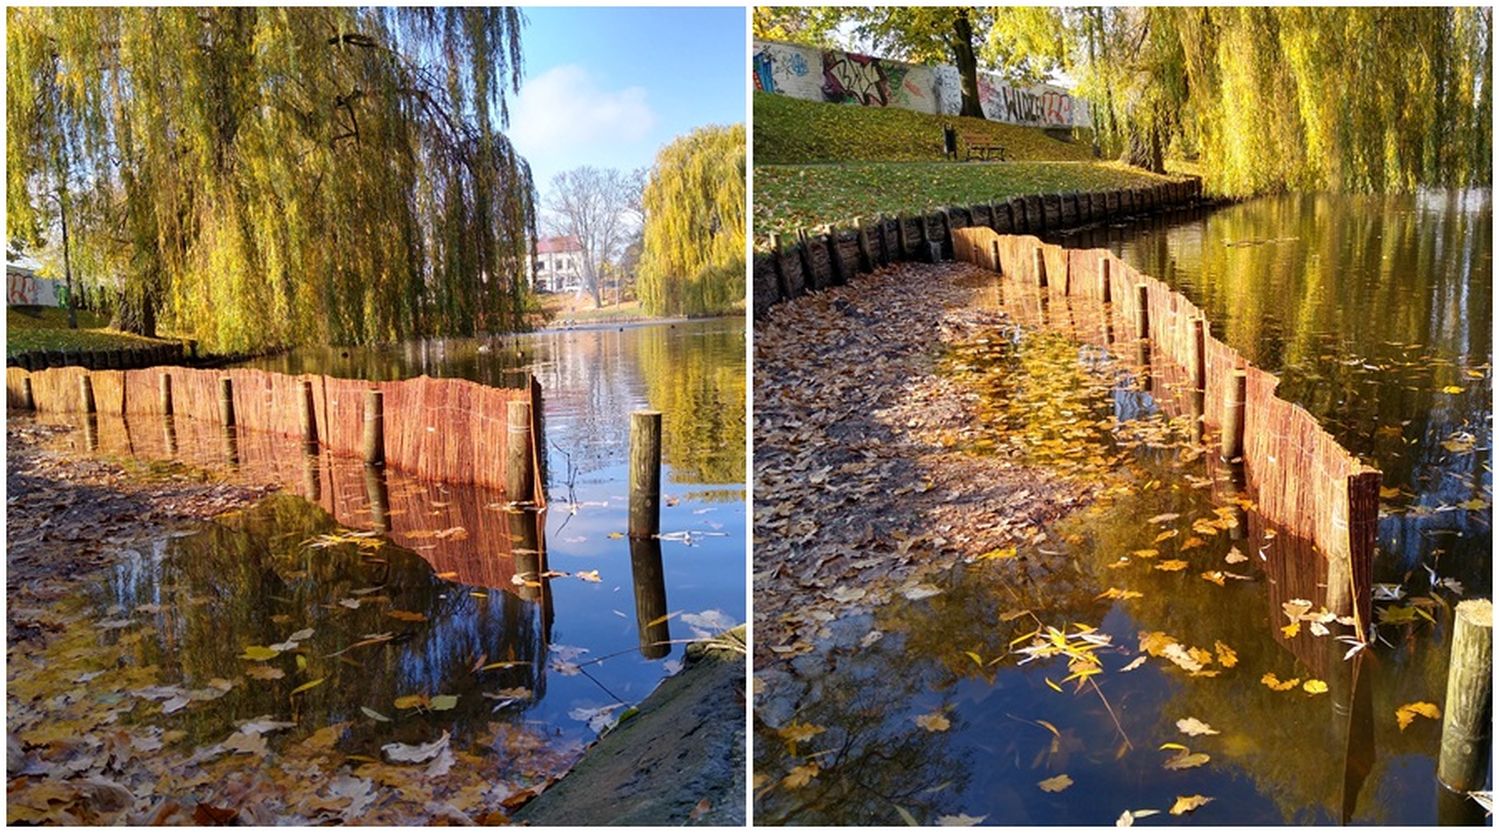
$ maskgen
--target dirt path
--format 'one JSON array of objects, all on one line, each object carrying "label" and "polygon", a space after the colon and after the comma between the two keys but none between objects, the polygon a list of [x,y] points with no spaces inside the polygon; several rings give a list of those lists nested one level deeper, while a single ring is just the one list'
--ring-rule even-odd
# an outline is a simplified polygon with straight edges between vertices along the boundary
[{"label": "dirt path", "polygon": [[1018,450],[1001,444],[988,455],[969,454],[961,440],[978,420],[978,394],[938,367],[950,348],[1010,322],[985,299],[989,274],[962,263],[932,266],[900,265],[776,308],[755,329],[755,668],[812,651],[834,620],[862,612],[900,593],[915,599],[930,591],[924,580],[963,562],[1021,541],[1036,541],[1051,521],[1089,501],[1097,488],[1026,464]]}]

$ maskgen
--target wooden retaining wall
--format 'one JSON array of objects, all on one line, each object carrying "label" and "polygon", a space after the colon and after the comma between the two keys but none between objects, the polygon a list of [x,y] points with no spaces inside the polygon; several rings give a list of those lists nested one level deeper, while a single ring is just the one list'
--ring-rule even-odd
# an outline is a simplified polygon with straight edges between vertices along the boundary
[{"label": "wooden retaining wall", "polygon": [[[199,369],[170,366],[124,371],[87,369],[74,366],[34,371],[9,366],[6,375],[8,408],[25,408],[24,386],[28,380],[37,412],[77,413],[84,409],[79,380],[88,376],[94,391],[95,410],[99,415],[160,416],[160,377],[171,377],[173,414],[215,424],[221,420],[220,379],[231,379],[236,426],[240,428],[301,439],[302,380],[312,384],[318,440],[338,454],[362,453],[364,392],[374,389],[384,392],[385,463],[424,479],[468,483],[495,489],[504,489],[508,402],[520,399],[532,403],[533,437],[540,438],[540,386],[533,378],[522,388],[496,388],[461,379],[418,378],[377,383],[309,374],[295,376],[253,369]],[[539,452],[533,439],[536,502],[544,502]]]},{"label": "wooden retaining wall", "polygon": [[1156,210],[1197,204],[1202,201],[1201,180],[1191,179],[1116,191],[1018,196],[1001,201],[943,208],[922,214],[862,218],[845,225],[826,226],[789,235],[772,235],[770,250],[756,252],[752,264],[753,313],[758,319],[777,303],[835,285],[893,262],[954,258],[957,229],[982,227],[1003,235],[1062,230]]},{"label": "wooden retaining wall", "polygon": [[31,370],[74,366],[92,370],[145,368],[155,365],[181,362],[195,352],[195,347],[181,342],[164,342],[156,344],[125,348],[81,350],[30,350],[7,355],[7,366]]},{"label": "wooden retaining wall", "polygon": [[[960,228],[954,236],[955,258],[1003,273],[1002,277],[1029,287],[1037,286],[1036,251],[1045,261],[1047,295],[1103,300],[1102,263],[1108,262],[1110,304],[1120,339],[1132,339],[1139,303],[1139,287],[1145,286],[1150,349],[1182,368],[1195,367],[1194,321],[1202,321],[1205,380],[1203,412],[1208,429],[1223,430],[1225,406],[1235,370],[1247,374],[1242,457],[1249,485],[1256,493],[1259,513],[1292,534],[1309,539],[1350,581],[1344,588],[1328,587],[1328,596],[1358,618],[1360,633],[1367,633],[1372,606],[1371,588],[1381,474],[1346,451],[1307,411],[1276,396],[1277,377],[1251,365],[1236,351],[1213,336],[1203,311],[1161,281],[1141,273],[1105,249],[1072,250],[1045,243],[1033,236],[999,234],[986,227]],[[993,264],[997,247],[1002,270]]]}]

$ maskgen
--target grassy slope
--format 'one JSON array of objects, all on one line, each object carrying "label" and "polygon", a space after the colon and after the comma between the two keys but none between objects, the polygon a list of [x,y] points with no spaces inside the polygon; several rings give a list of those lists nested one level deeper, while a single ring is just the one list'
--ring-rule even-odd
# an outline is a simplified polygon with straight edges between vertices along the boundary
[{"label": "grassy slope", "polygon": [[[1119,163],[1094,161],[1087,140],[1060,141],[1037,129],[957,117],[942,117],[901,110],[808,102],[759,92],[754,98],[754,225],[757,240],[764,241],[769,233],[849,220],[853,218],[953,204],[965,205],[1026,194],[1143,186],[1164,180],[1160,177]],[[942,124],[952,121],[962,136],[1006,145],[1013,163],[957,163],[942,161]]]},{"label": "grassy slope", "polygon": [[13,354],[33,350],[70,350],[125,349],[150,346],[162,342],[109,329],[107,319],[87,310],[78,310],[78,330],[71,330],[67,327],[67,311],[59,307],[7,307],[7,354]]},{"label": "grassy slope", "polygon": [[960,135],[960,153],[968,140],[1006,146],[1010,160],[1092,161],[1092,154],[1086,131],[1075,141],[1061,141],[1038,129],[1008,125],[975,118],[930,115],[897,108],[888,109],[806,101],[775,94],[754,93],[754,159],[756,166],[766,165],[864,161],[906,162],[943,160],[942,127],[952,122]]}]

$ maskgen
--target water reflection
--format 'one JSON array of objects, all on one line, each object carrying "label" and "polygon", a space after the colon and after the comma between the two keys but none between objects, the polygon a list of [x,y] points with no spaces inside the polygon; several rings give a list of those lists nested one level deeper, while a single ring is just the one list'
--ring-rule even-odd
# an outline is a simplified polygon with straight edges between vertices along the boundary
[{"label": "water reflection", "polygon": [[1168,212],[1138,223],[1090,229],[1056,238],[1067,246],[1109,248],[1144,273],[1161,276],[1205,311],[1215,334],[1257,366],[1281,376],[1278,395],[1307,409],[1343,446],[1382,470],[1388,511],[1380,520],[1377,580],[1397,580],[1423,562],[1461,580],[1477,596],[1491,593],[1492,479],[1482,457],[1492,443],[1492,192],[1480,191],[1425,191],[1412,195],[1289,195],[1260,198],[1213,211]]}]

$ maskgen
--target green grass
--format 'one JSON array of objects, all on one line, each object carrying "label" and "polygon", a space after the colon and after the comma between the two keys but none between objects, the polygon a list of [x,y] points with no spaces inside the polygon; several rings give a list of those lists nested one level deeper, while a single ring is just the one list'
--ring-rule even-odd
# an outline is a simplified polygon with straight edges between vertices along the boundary
[{"label": "green grass", "polygon": [[1099,190],[1150,185],[1169,179],[1114,162],[1015,162],[991,163],[913,162],[756,166],[754,172],[754,226],[757,240],[765,240],[771,232],[787,232],[828,223],[845,223],[856,217],[911,212],[946,205],[966,205],[1040,193]]},{"label": "green grass", "polygon": [[107,318],[90,311],[80,309],[77,313],[78,330],[69,330],[67,320],[67,311],[57,307],[15,306],[7,308],[7,354],[14,354],[34,350],[87,350],[140,348],[162,343],[157,340],[109,329]]},{"label": "green grass", "polygon": [[943,124],[952,123],[960,135],[960,154],[966,155],[966,141],[1004,145],[1010,160],[1025,161],[1048,160],[1081,162],[1092,160],[1089,131],[1075,130],[1072,142],[1059,139],[1039,129],[1009,125],[973,118],[925,114],[897,108],[881,108],[813,102],[770,93],[754,93],[753,157],[756,166],[821,162],[934,161],[943,160]]}]

